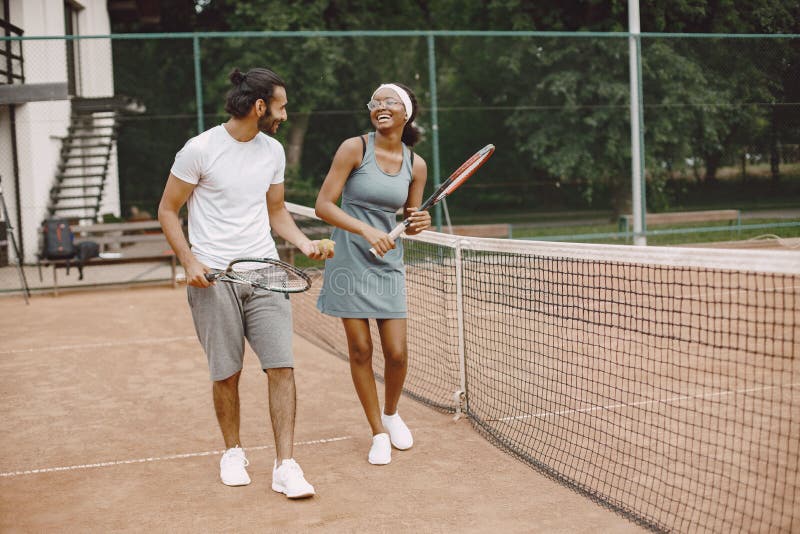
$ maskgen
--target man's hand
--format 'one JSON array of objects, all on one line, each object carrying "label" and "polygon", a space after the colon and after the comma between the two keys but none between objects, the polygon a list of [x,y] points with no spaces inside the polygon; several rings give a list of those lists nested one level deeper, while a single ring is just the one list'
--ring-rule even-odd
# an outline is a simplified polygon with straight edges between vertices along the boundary
[{"label": "man's hand", "polygon": [[334,256],[335,252],[335,242],[329,239],[325,238],[318,241],[318,246],[322,252],[323,251],[326,255],[326,258],[330,258]]},{"label": "man's hand", "polygon": [[329,240],[316,240],[314,241],[308,241],[300,245],[301,252],[311,259],[318,260],[323,260],[334,256],[334,251],[333,247],[326,244],[323,242],[334,243]]},{"label": "man's hand", "polygon": [[191,261],[186,265],[184,267],[187,285],[190,285],[195,287],[206,288],[214,284],[205,278],[205,274],[211,271],[209,268],[195,259]]}]

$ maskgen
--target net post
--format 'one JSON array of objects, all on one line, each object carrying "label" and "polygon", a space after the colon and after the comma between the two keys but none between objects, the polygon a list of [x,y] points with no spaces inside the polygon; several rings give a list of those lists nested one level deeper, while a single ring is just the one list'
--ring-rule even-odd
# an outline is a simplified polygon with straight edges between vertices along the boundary
[{"label": "net post", "polygon": [[463,308],[462,260],[462,246],[467,242],[464,240],[458,240],[455,244],[454,252],[455,264],[456,286],[457,337],[459,365],[459,378],[460,390],[455,392],[456,398],[456,414],[454,418],[457,420],[462,414],[462,405],[464,413],[468,414],[469,410],[467,389],[466,382],[465,357]]}]

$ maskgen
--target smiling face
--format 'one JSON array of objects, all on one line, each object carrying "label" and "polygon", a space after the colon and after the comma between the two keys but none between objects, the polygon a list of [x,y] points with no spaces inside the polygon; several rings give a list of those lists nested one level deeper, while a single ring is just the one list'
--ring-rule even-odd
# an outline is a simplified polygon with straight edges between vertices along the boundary
[{"label": "smiling face", "polygon": [[399,96],[394,90],[387,88],[382,88],[374,94],[371,102],[378,104],[370,112],[371,122],[376,129],[389,129],[398,127],[403,128],[406,122],[406,113],[402,102]]},{"label": "smiling face", "polygon": [[288,102],[285,88],[281,86],[275,86],[273,90],[273,94],[268,106],[263,115],[258,118],[258,129],[265,134],[273,136],[276,134],[281,123],[287,120],[288,116],[286,110]]}]

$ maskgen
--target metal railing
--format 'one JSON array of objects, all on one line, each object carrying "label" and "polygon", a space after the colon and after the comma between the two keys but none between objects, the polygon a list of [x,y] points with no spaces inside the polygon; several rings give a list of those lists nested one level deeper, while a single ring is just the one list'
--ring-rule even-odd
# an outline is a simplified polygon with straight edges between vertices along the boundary
[{"label": "metal railing", "polygon": [[[21,40],[4,40],[0,48],[0,83],[14,84],[16,79],[20,84],[25,82],[24,71],[24,64]],[[22,29],[4,20],[0,20],[0,26],[5,36],[22,36],[24,32]]]}]

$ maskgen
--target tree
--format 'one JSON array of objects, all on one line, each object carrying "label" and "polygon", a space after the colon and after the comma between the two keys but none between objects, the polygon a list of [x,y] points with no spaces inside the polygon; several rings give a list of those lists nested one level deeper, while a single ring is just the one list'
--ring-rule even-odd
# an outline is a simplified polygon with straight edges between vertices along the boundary
[{"label": "tree", "polygon": [[[417,55],[415,49],[384,39],[378,47],[371,38],[284,37],[264,41],[249,39],[236,45],[232,40],[210,44],[215,47],[214,59],[218,61],[221,50],[228,49],[226,55],[241,64],[258,65],[267,62],[285,77],[290,87],[290,101],[295,102],[287,135],[287,166],[296,168],[300,165],[306,136],[315,110],[340,106],[343,101],[366,102],[365,93],[389,71],[407,75],[409,69],[400,67],[413,63],[409,59]],[[226,20],[230,25],[240,30],[275,31],[292,31],[345,30],[354,27],[371,27],[372,21],[391,20],[406,20],[406,15],[418,12],[413,5],[378,3],[362,0],[339,2],[320,0],[308,2],[273,0],[257,0],[245,3],[239,1]],[[352,61],[358,59],[375,57],[376,50],[381,52],[380,62]]]},{"label": "tree", "polygon": [[[606,207],[611,202],[621,211],[629,198],[630,150],[627,37],[561,37],[450,36],[435,38],[442,171],[458,166],[468,151],[493,141],[499,148],[484,174],[464,187],[475,187],[475,194],[453,197],[453,204],[495,202],[527,208],[557,204]],[[654,180],[687,171],[702,162],[707,180],[714,180],[717,166],[738,160],[744,149],[769,153],[779,163],[781,146],[798,138],[798,109],[784,104],[798,101],[798,40],[775,41],[644,38],[642,42],[647,177]],[[340,141],[370,128],[364,104],[377,83],[397,80],[413,86],[423,107],[417,123],[431,133],[427,45],[425,37],[325,37],[309,35],[262,38],[213,37],[200,39],[206,122],[225,118],[223,97],[229,86],[227,75],[233,67],[271,66],[287,81],[289,92],[289,121],[279,134],[287,149],[290,183],[305,184],[311,193],[321,181]],[[627,0],[501,1],[418,0],[404,3],[377,3],[370,0],[253,0],[247,3],[228,0],[166,2],[161,9],[172,11],[156,31],[226,30],[282,31],[433,29],[500,30],[624,31],[627,27]],[[130,176],[131,191],[151,188],[141,180],[156,175],[160,189],[164,169],[181,142],[194,133],[194,76],[189,39],[114,46],[118,82],[164,119],[138,122],[134,159],[124,155],[125,138],[120,140],[121,175]],[[642,3],[642,28],[646,31],[721,32],[798,31],[799,6],[776,0],[749,0],[744,4],[727,0],[648,0]],[[430,157],[429,135],[415,149]],[[158,123],[159,137],[146,133]]]}]

